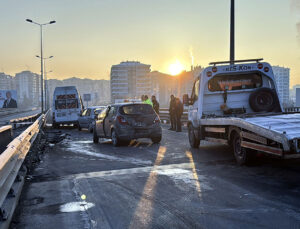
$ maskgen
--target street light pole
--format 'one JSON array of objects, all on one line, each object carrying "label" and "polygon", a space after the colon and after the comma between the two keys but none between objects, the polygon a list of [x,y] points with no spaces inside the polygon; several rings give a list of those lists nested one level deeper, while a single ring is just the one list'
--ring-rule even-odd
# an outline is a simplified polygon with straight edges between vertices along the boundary
[{"label": "street light pole", "polygon": [[40,36],[41,40],[40,41],[41,47],[40,52],[41,50],[41,105],[42,111],[40,112],[44,113],[44,98],[43,94],[44,96],[43,92],[44,94],[43,90],[44,88],[43,81],[44,81],[43,76],[44,75],[43,68],[43,43],[42,34],[43,36],[42,31],[42,25],[40,25]]},{"label": "street light pole", "polygon": [[38,25],[40,28],[40,35],[41,55],[41,112],[44,113],[44,90],[43,73],[44,75],[43,68],[43,36],[42,29],[44,25],[53,24],[57,22],[55,21],[49,21],[51,22],[41,24],[33,21],[34,20],[28,19],[26,19],[27,22]]},{"label": "street light pole", "polygon": [[230,24],[230,60],[231,64],[234,64],[235,56],[235,0],[231,0],[231,7]]},{"label": "street light pole", "polygon": [[43,66],[43,74],[44,78],[43,76],[44,85],[41,86],[44,88],[44,91],[42,91],[43,95],[42,93],[42,99],[44,96],[45,100],[44,98],[45,102],[45,110],[47,110],[47,90],[46,86],[47,82],[46,79],[47,81],[46,74],[46,60],[49,59],[53,58],[53,56],[50,56],[45,58],[41,58],[41,56],[36,55],[37,58],[40,58]]}]

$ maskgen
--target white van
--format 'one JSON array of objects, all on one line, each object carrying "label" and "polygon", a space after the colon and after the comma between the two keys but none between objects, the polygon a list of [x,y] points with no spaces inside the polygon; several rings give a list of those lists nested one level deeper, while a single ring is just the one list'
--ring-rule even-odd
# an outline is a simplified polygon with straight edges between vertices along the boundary
[{"label": "white van", "polygon": [[54,128],[60,125],[61,124],[72,124],[77,125],[78,121],[78,116],[81,114],[82,110],[82,103],[80,95],[75,86],[67,86],[65,87],[56,87],[54,91],[53,100],[53,104],[52,108],[53,114],[53,124],[52,124]]}]

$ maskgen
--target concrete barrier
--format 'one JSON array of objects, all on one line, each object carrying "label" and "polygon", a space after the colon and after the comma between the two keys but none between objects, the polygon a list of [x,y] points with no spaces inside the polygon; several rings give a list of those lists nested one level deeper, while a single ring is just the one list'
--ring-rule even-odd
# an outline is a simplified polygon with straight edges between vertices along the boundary
[{"label": "concrete barrier", "polygon": [[11,125],[7,125],[7,126],[0,127],[0,154],[5,150],[7,146],[12,140],[12,127]]}]

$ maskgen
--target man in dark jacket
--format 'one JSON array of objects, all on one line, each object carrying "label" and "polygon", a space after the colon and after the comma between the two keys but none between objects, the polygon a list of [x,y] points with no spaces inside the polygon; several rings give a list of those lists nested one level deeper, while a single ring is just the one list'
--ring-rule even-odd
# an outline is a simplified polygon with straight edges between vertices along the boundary
[{"label": "man in dark jacket", "polygon": [[175,108],[176,104],[176,101],[174,95],[171,95],[170,97],[170,101],[169,112],[170,118],[171,128],[170,126],[169,130],[176,130],[176,115],[175,111],[176,107]]},{"label": "man in dark jacket", "polygon": [[6,94],[6,98],[8,98],[4,101],[2,109],[3,108],[17,108],[17,104],[16,100],[13,99],[10,91],[7,91]]},{"label": "man in dark jacket", "polygon": [[176,98],[175,108],[176,118],[176,132],[181,132],[182,130],[181,117],[183,113],[183,105],[179,98]]},{"label": "man in dark jacket", "polygon": [[153,95],[151,98],[153,106],[153,108],[158,115],[159,113],[159,105],[158,101],[157,101],[155,96]]}]

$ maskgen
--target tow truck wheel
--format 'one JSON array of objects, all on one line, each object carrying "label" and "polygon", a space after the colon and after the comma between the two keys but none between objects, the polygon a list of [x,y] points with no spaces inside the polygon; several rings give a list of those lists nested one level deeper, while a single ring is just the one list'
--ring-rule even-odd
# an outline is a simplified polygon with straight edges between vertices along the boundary
[{"label": "tow truck wheel", "polygon": [[191,124],[189,125],[188,126],[188,135],[190,146],[193,148],[198,148],[200,144],[200,140],[199,139],[195,134],[193,126]]},{"label": "tow truck wheel", "polygon": [[239,134],[237,133],[236,133],[233,138],[233,142],[232,140],[233,145],[234,155],[236,160],[238,164],[239,165],[243,165],[248,164],[251,162],[255,155],[255,154],[256,153],[251,150],[245,148],[241,146],[241,138]]},{"label": "tow truck wheel", "polygon": [[95,144],[99,143],[99,136],[98,138],[96,130],[94,127],[93,134],[93,141]]}]

